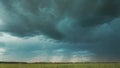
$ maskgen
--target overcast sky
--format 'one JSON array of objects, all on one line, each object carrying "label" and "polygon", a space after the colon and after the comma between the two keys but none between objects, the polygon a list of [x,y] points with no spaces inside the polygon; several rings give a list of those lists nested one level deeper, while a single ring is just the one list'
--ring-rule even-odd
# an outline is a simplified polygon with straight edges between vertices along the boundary
[{"label": "overcast sky", "polygon": [[120,0],[0,0],[0,61],[27,61],[34,62],[32,61],[51,62],[71,62],[102,61],[120,61]]}]

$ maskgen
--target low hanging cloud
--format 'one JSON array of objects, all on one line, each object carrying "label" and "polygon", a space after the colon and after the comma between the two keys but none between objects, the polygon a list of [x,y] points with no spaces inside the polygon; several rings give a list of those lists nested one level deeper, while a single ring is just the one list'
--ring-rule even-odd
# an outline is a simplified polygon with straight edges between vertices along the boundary
[{"label": "low hanging cloud", "polygon": [[[83,50],[83,51],[86,50],[91,52],[95,54],[97,58],[98,57],[114,57],[118,59],[120,58],[119,52],[120,52],[119,48],[120,48],[119,44],[120,44],[119,39],[120,41],[120,33],[119,28],[120,30],[120,23],[119,25],[120,19],[120,1],[118,0],[50,0],[46,1],[42,0],[20,0],[22,1],[17,0],[13,1],[9,0],[0,0],[0,30],[1,32],[5,32],[17,37],[23,38],[27,37],[29,38],[40,35],[43,35],[53,39],[56,40],[60,41],[61,45],[60,44],[59,43],[55,45],[60,45],[60,46],[57,47],[61,47],[69,50],[69,52]],[[67,45],[62,45],[63,43]]]},{"label": "low hanging cloud", "polygon": [[[20,38],[12,36],[8,34],[4,33],[3,36],[0,36],[1,39],[0,40],[5,45],[1,44],[0,47],[1,45],[0,50],[1,58],[0,60],[3,61],[22,61],[35,62],[39,61],[37,62],[67,62],[72,61],[70,62],[81,61],[79,62],[84,61],[88,61],[92,60],[89,58],[93,56],[93,55],[94,54],[86,50],[81,50],[83,49],[79,50],[72,50],[68,48],[65,48],[64,46],[70,45],[72,44],[60,42],[56,40],[52,39],[49,38],[42,35],[29,38],[29,39]],[[85,59],[80,59],[78,58],[81,57]],[[75,60],[75,59],[79,59],[79,60]],[[8,38],[7,40],[5,39]],[[62,46],[63,45],[63,48]]]}]

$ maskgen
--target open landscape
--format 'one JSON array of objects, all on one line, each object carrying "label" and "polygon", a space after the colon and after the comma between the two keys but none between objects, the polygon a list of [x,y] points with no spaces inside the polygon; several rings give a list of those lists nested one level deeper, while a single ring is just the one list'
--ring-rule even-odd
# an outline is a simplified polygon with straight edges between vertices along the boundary
[{"label": "open landscape", "polygon": [[120,0],[0,0],[0,68],[120,68]]},{"label": "open landscape", "polygon": [[116,63],[107,62],[109,63],[104,62],[106,63],[102,62],[104,63],[2,63],[0,64],[0,68],[120,68],[120,63],[116,62],[118,63],[114,62]]}]

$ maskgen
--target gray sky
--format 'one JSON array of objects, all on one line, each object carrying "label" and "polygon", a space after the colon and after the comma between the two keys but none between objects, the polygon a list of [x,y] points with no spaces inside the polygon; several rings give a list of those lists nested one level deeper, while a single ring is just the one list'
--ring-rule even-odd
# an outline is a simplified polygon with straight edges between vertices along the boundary
[{"label": "gray sky", "polygon": [[120,59],[120,30],[119,32],[120,26],[120,1],[118,0],[0,0],[0,60],[3,61],[30,61],[61,62],[67,61],[71,62],[86,61],[119,61]]}]

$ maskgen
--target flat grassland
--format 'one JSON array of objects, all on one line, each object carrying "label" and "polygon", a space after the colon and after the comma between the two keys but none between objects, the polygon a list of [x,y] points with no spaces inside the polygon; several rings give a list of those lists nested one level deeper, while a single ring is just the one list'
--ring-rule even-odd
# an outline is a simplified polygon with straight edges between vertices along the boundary
[{"label": "flat grassland", "polygon": [[41,64],[40,62],[40,64],[36,63],[38,64],[33,63],[32,65],[32,63],[28,64],[20,64],[22,63],[16,64],[11,63],[13,64],[9,64],[1,63],[0,66],[0,68],[120,68],[120,63],[68,63],[70,64],[64,63],[58,63],[60,64],[55,63],[51,63],[43,64],[45,63]]}]

